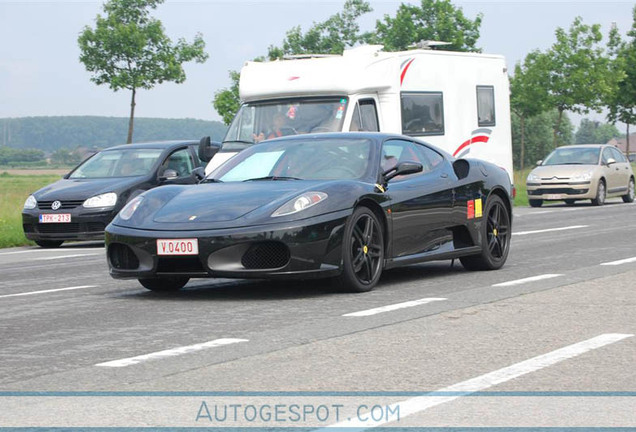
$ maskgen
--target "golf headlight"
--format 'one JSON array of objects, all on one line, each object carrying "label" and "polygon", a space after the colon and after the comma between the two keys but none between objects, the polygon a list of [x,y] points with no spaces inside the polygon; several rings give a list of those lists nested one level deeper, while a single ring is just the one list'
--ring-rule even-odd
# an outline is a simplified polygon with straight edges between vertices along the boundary
[{"label": "golf headlight", "polygon": [[118,215],[121,219],[125,220],[129,220],[137,209],[143,200],[143,197],[139,196],[132,200],[120,211]]},{"label": "golf headlight", "polygon": [[95,196],[88,199],[83,203],[83,207],[88,208],[99,208],[112,207],[116,205],[117,199],[117,193],[107,193]]},{"label": "golf headlight", "polygon": [[33,195],[30,195],[26,200],[24,204],[24,209],[32,209],[36,208],[37,204],[37,202]]},{"label": "golf headlight", "polygon": [[528,176],[527,179],[527,183],[540,183],[541,179],[541,177],[531,172]]},{"label": "golf headlight", "polygon": [[578,182],[591,181],[593,172],[589,172],[577,174],[571,177],[570,181]]},{"label": "golf headlight", "polygon": [[271,216],[274,217],[284,216],[299,212],[313,206],[326,199],[327,199],[328,195],[322,192],[307,192],[289,201],[275,211]]}]

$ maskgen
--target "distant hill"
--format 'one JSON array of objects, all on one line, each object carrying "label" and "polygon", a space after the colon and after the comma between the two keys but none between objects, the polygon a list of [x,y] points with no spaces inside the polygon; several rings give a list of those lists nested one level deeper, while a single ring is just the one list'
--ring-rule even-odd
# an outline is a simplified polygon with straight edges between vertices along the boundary
[{"label": "distant hill", "polygon": [[[7,145],[14,148],[28,149],[38,149],[51,153],[61,148],[74,149],[79,147],[102,148],[125,143],[128,129],[128,118],[85,116],[66,116],[62,117],[38,117],[8,118],[0,119],[0,145]],[[133,138],[133,142],[140,142],[158,140],[187,139],[199,139],[204,136],[211,136],[212,140],[220,141],[224,136],[227,128],[222,122],[187,119],[136,118]]]}]

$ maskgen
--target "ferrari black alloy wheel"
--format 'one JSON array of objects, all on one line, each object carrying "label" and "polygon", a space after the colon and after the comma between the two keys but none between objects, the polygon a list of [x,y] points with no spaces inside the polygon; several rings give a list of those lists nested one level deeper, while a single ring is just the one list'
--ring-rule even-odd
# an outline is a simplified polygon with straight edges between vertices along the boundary
[{"label": "ferrari black alloy wheel", "polygon": [[470,270],[493,270],[501,268],[507,259],[509,249],[511,232],[510,215],[503,201],[497,195],[492,195],[488,200],[486,207],[484,220],[482,222],[482,252],[478,255],[462,257],[460,259],[464,267]]},{"label": "ferrari black alloy wheel", "polygon": [[184,287],[190,279],[187,277],[171,277],[169,278],[157,278],[139,279],[140,284],[146,288],[153,291],[162,292],[177,291]]},{"label": "ferrari black alloy wheel", "polygon": [[344,265],[343,272],[340,277],[340,282],[345,291],[358,292],[370,291],[377,283],[382,273],[384,256],[384,244],[382,226],[374,212],[366,207],[358,207],[353,213],[345,229],[343,244],[343,261]]}]

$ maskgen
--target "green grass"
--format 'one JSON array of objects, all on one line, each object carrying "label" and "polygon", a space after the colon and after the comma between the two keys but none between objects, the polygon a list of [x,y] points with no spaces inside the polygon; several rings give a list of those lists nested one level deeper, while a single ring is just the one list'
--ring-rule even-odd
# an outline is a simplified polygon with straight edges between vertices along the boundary
[{"label": "green grass", "polygon": [[31,193],[44,186],[60,179],[60,175],[10,175],[5,172],[0,175],[0,248],[32,244],[34,243],[26,239],[23,232],[21,214],[24,202]]},{"label": "green grass", "polygon": [[535,167],[531,167],[527,168],[522,172],[518,170],[514,170],[514,184],[516,188],[516,196],[514,200],[514,206],[529,206],[526,188],[526,180],[528,173]]}]

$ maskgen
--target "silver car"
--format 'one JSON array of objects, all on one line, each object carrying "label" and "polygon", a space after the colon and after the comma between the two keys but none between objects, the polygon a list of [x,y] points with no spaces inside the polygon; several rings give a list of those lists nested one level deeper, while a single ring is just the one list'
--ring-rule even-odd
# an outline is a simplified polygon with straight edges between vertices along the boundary
[{"label": "silver car", "polygon": [[575,145],[556,148],[544,161],[539,161],[537,167],[531,171],[527,178],[527,193],[531,207],[540,207],[544,201],[564,201],[568,204],[572,204],[578,200],[590,199],[594,205],[603,205],[607,197],[622,197],[624,202],[629,203],[634,202],[634,174],[630,164],[625,156],[616,148],[610,145]]}]

